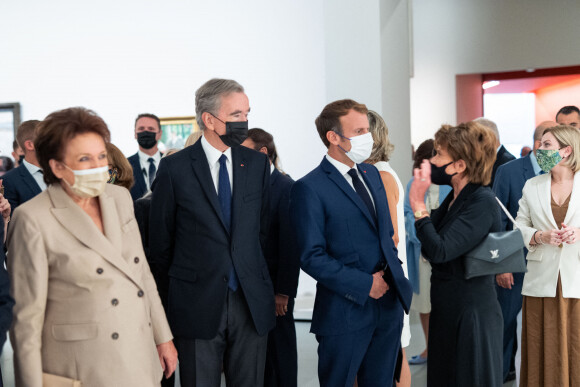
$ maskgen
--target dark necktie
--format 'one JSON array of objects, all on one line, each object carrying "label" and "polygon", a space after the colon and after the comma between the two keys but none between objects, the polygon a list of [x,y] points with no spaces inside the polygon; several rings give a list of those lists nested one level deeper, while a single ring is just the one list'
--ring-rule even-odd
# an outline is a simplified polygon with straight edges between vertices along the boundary
[{"label": "dark necktie", "polygon": [[149,164],[148,176],[149,182],[149,188],[151,188],[153,182],[155,177],[156,171],[156,169],[154,161],[155,161],[154,158],[150,157],[148,160]]},{"label": "dark necktie", "polygon": [[[224,222],[229,232],[231,232],[231,214],[232,194],[228,171],[226,166],[227,156],[222,154],[219,160],[218,189],[218,196],[222,212]],[[239,285],[239,281],[232,261],[232,266],[229,277],[228,286],[231,290],[236,291]]]},{"label": "dark necktie", "polygon": [[348,171],[348,173],[352,179],[353,185],[356,192],[368,208],[370,214],[376,222],[376,215],[373,203],[367,190],[363,183],[360,179],[358,175],[356,170],[353,168]]}]

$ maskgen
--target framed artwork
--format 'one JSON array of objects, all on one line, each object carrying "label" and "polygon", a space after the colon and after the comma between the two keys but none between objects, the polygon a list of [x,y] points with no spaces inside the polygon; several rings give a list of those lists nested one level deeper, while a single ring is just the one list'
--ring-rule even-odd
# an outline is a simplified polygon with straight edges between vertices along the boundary
[{"label": "framed artwork", "polygon": [[166,151],[170,149],[182,149],[185,145],[186,140],[191,134],[200,130],[195,118],[195,116],[187,116],[185,117],[178,117],[160,118],[162,133],[160,148],[162,151]]},{"label": "framed artwork", "polygon": [[17,129],[21,122],[21,111],[19,103],[0,103],[0,156],[6,156],[10,157],[13,150],[13,142],[15,139]]}]

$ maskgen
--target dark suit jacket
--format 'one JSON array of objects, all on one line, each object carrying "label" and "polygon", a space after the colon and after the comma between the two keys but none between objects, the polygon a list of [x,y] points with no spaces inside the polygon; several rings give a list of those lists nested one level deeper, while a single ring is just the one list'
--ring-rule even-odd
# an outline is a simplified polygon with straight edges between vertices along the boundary
[{"label": "dark suit jacket", "polygon": [[274,287],[275,293],[289,296],[291,298],[295,298],[297,289],[300,266],[299,253],[297,248],[293,229],[290,222],[289,207],[290,194],[291,188],[294,182],[291,178],[274,169],[270,178],[270,205],[268,235],[264,252],[269,271]]},{"label": "dark suit jacket", "polygon": [[[392,237],[394,233],[388,207],[385,190],[378,171],[373,165],[359,163],[358,168],[373,198],[377,216],[376,224],[362,200],[334,166],[325,157],[320,165],[307,175],[295,183],[292,189],[290,210],[301,256],[301,268],[318,282],[311,331],[319,335],[333,335],[350,333],[372,325],[377,317],[376,303],[369,302],[372,282],[372,274],[380,261],[386,260],[392,275],[389,292],[395,292],[403,308],[408,312],[412,295],[411,285],[405,277]],[[393,310],[392,305],[385,305],[394,298],[381,297],[378,303],[387,310]]]},{"label": "dark suit jacket", "polygon": [[[519,207],[519,200],[521,200],[523,188],[527,180],[535,176],[532,164],[529,156],[511,161],[499,167],[497,171],[493,186],[493,190],[495,194],[506,207],[512,216],[516,218]],[[502,226],[502,230],[512,230],[514,226],[502,210],[501,212]]]},{"label": "dark suit jacket", "polygon": [[245,297],[258,335],[264,335],[275,326],[274,291],[262,250],[266,237],[268,222],[268,206],[270,166],[266,155],[244,147],[232,148],[233,190],[231,236],[224,225],[221,208],[201,140],[193,145],[163,159],[160,164],[153,189],[150,218],[150,258],[152,270],[157,280],[160,293],[165,304],[173,334],[178,338],[195,339],[211,339],[216,335],[228,289],[228,278],[233,262]]},{"label": "dark suit jacket", "polygon": [[133,171],[134,180],[134,184],[130,191],[133,201],[135,201],[143,196],[148,190],[147,185],[145,181],[145,177],[140,164],[139,158],[139,154],[137,153],[127,158],[132,167]]},{"label": "dark suit jacket", "polygon": [[515,156],[508,152],[506,148],[502,145],[501,144],[500,148],[497,153],[496,160],[493,166],[492,173],[492,177],[491,182],[489,186],[492,187],[494,182],[496,173],[498,168],[502,165],[507,163],[508,162],[516,159]]},{"label": "dark suit jacket", "polygon": [[[8,273],[4,265],[5,261],[5,255],[4,248],[0,248],[0,354],[6,339],[6,333],[11,325],[13,315],[12,308],[14,304],[14,300],[10,295],[10,282]],[[4,221],[1,215],[0,217],[0,245],[3,246],[4,234]]]},{"label": "dark suit jacket", "polygon": [[20,166],[4,174],[2,178],[5,189],[4,195],[9,202],[11,206],[12,211],[21,204],[31,199],[42,192],[41,188],[32,176],[23,163]]}]

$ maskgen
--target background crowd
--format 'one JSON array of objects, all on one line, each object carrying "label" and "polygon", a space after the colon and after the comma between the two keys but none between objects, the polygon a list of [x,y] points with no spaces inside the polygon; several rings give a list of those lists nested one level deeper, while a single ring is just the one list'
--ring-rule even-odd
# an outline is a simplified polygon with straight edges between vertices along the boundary
[{"label": "background crowd", "polygon": [[[112,144],[106,122],[86,108],[70,108],[54,112],[41,121],[29,120],[19,126],[13,154],[17,167],[4,174],[0,207],[3,217],[8,272],[0,269],[0,330],[10,330],[17,386],[55,386],[64,381],[81,381],[83,386],[172,386],[179,359],[181,386],[219,386],[223,372],[228,386],[297,386],[297,351],[293,312],[300,267],[318,282],[311,329],[318,342],[318,373],[321,386],[411,385],[410,365],[428,363],[428,385],[497,386],[515,378],[516,318],[523,305],[521,385],[575,385],[580,379],[577,368],[580,339],[577,330],[579,227],[576,173],[580,168],[580,111],[572,105],[560,109],[553,122],[542,122],[533,134],[533,148],[518,160],[501,145],[497,126],[483,117],[455,126],[443,125],[431,140],[424,141],[412,155],[414,175],[406,187],[388,162],[393,149],[384,119],[361,103],[347,99],[329,103],[315,120],[317,132],[328,151],[317,168],[296,182],[281,170],[273,136],[263,129],[248,127],[250,101],[242,86],[233,80],[211,79],[196,91],[195,106],[199,130],[188,138],[183,148],[160,153],[161,123],[156,114],[138,114],[133,132],[140,151],[127,158]],[[513,228],[498,206],[494,195],[505,204],[521,231],[527,254],[528,271],[465,278],[465,255],[492,233]],[[418,311],[428,347],[406,361],[410,335],[408,310]]]}]

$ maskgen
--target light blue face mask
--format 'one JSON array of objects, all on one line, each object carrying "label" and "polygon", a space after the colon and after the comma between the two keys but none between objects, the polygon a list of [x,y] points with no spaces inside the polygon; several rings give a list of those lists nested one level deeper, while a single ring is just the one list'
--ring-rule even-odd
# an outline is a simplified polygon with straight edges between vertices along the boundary
[{"label": "light blue face mask", "polygon": [[562,161],[562,157],[559,153],[559,149],[545,150],[547,149],[537,149],[536,156],[538,164],[543,171],[547,173]]}]

